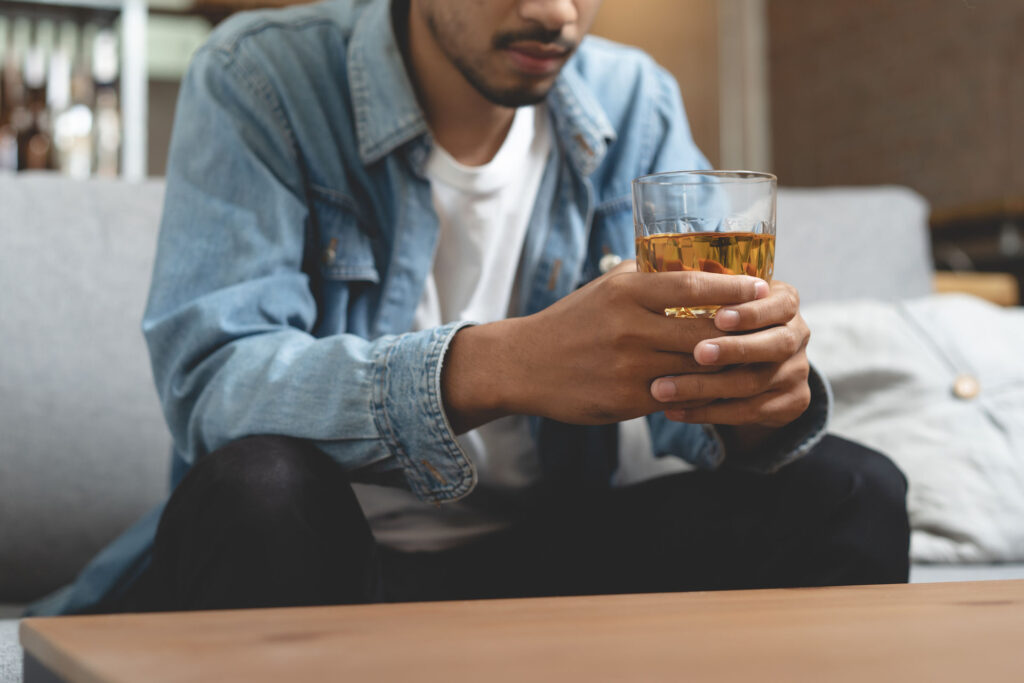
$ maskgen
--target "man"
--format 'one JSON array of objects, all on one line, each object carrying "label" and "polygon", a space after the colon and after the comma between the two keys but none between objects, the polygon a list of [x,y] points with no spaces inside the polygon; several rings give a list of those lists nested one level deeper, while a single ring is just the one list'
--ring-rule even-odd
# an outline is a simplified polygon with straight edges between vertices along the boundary
[{"label": "man", "polygon": [[[600,0],[339,0],[334,3],[238,16],[219,29],[196,57],[182,90],[169,162],[166,204],[145,327],[158,389],[175,442],[173,496],[83,571],[76,588],[40,611],[218,608],[377,601],[906,581],[908,535],[903,477],[884,456],[824,434],[829,391],[805,359],[808,334],[792,286],[743,277],[694,273],[639,274],[628,260],[633,251],[629,182],[643,173],[708,166],[691,139],[673,79],[640,52],[585,36]],[[715,321],[666,319],[665,306],[722,303]]]}]

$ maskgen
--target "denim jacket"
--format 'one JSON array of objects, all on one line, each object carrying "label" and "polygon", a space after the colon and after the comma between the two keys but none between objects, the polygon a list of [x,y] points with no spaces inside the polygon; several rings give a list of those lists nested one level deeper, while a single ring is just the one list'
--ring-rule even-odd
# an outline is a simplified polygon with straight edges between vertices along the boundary
[{"label": "denim jacket", "polygon": [[[197,458],[245,435],[279,433],[311,440],[360,480],[406,487],[425,501],[441,502],[466,496],[476,484],[475,469],[458,445],[441,405],[440,374],[446,348],[465,321],[409,333],[440,230],[423,168],[434,143],[403,64],[387,0],[335,2],[239,15],[221,25],[195,57],[181,90],[168,165],[166,198],[153,281],[143,327],[150,350],[155,381],[174,443],[173,478],[175,484]],[[590,37],[567,64],[547,98],[556,141],[534,206],[518,272],[519,312],[540,311],[600,274],[599,262],[605,254],[634,255],[630,183],[635,176],[663,170],[707,168],[707,162],[692,141],[677,86],[669,75],[639,51]],[[614,468],[615,428],[580,427],[534,418],[538,452],[568,484],[606,485]],[[76,586],[36,609],[37,613],[82,611],[144,569],[159,513],[157,509],[99,555],[80,575]],[[656,454],[673,454],[703,468],[717,467],[727,458],[711,426],[677,424],[657,414],[649,419]],[[813,406],[749,467],[770,471],[805,453],[821,437],[829,410],[828,387],[812,372]]]}]

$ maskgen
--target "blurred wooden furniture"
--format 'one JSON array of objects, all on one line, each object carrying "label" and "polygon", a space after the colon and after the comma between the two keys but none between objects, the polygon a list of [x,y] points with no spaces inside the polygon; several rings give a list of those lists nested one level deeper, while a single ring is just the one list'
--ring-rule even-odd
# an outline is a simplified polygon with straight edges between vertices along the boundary
[{"label": "blurred wooden furniture", "polygon": [[990,273],[937,271],[934,277],[934,285],[936,293],[952,293],[956,292],[974,295],[1001,306],[1014,306],[1020,303],[1019,285],[1017,279],[1009,273]]},{"label": "blurred wooden furniture", "polygon": [[504,600],[34,619],[22,622],[21,639],[27,653],[25,683],[49,680],[84,681],[255,681],[384,680],[388,681],[535,680],[865,681],[870,680],[941,681],[1018,681],[1024,668],[1024,580],[983,582]]},{"label": "blurred wooden furniture", "polygon": [[[1016,305],[1024,294],[1024,197],[1012,197],[933,211],[930,218],[932,245],[935,262],[940,269],[953,269],[954,273],[944,275],[942,280],[936,282],[936,291],[965,291],[1004,305]],[[985,276],[998,273],[996,277]]]}]

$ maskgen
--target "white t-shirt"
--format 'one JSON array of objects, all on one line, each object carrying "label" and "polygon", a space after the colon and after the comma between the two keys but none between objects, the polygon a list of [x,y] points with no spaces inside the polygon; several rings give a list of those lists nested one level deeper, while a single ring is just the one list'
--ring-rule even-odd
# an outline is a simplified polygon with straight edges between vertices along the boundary
[{"label": "white t-shirt", "polygon": [[[516,314],[513,295],[520,256],[542,177],[552,146],[552,135],[545,105],[518,108],[504,143],[491,161],[475,168],[461,164],[437,144],[425,166],[441,228],[433,265],[415,314],[413,331],[463,319],[487,324]],[[487,423],[458,437],[459,444],[478,470],[478,485],[464,500],[436,506],[421,501],[411,493],[400,489],[356,484],[354,490],[379,544],[405,551],[440,550],[459,545],[511,525],[528,497],[523,495],[542,475],[526,416],[511,416]],[[615,482],[622,485],[652,475],[686,468],[680,460],[655,461],[651,456],[651,442],[644,419],[623,423],[620,429],[620,467]]]}]

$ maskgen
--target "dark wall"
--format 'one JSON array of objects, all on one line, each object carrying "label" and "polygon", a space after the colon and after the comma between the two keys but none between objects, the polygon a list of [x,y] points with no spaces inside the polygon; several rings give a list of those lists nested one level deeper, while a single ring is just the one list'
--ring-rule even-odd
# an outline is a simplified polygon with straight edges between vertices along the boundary
[{"label": "dark wall", "polygon": [[774,163],[781,182],[788,185],[899,183],[918,189],[938,209],[1024,194],[1024,0],[767,0]]}]

